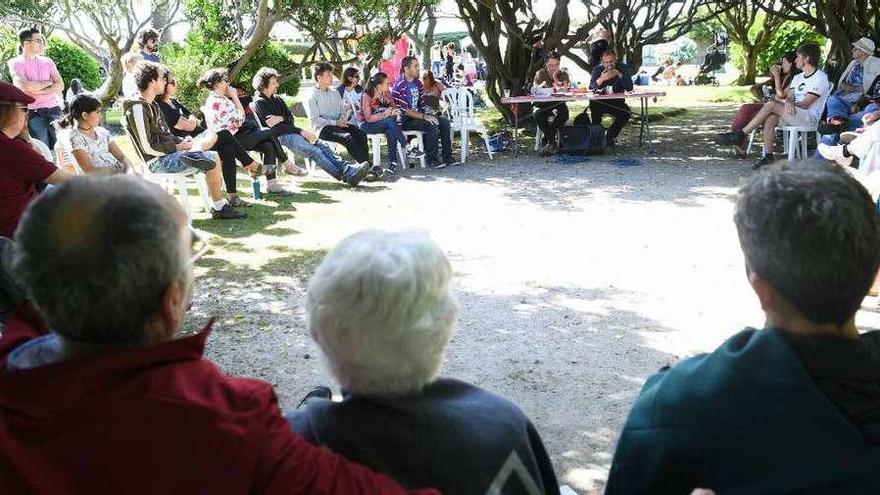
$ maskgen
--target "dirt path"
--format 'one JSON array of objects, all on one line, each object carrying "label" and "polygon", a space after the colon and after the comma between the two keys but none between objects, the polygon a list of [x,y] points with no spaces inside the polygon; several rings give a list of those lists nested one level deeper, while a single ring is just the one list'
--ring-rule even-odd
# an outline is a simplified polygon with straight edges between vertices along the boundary
[{"label": "dirt path", "polygon": [[[193,326],[212,315],[219,319],[207,353],[229,373],[265,378],[275,386],[284,407],[291,407],[313,386],[331,382],[301,321],[305,283],[314,263],[343,236],[364,228],[425,228],[447,250],[455,270],[455,291],[462,305],[457,330],[448,351],[443,374],[464,379],[514,400],[533,419],[547,444],[560,479],[582,493],[600,492],[610,464],[616,438],[632,402],[645,378],[663,365],[713,347],[746,325],[761,326],[762,316],[743,275],[742,260],[732,222],[733,201],[739,182],[750,174],[749,161],[726,158],[710,140],[727,123],[735,107],[718,105],[690,109],[684,116],[654,126],[660,141],[651,155],[622,151],[575,165],[529,155],[501,155],[491,162],[481,153],[473,164],[444,171],[411,171],[398,182],[350,190],[318,178],[306,182],[295,213],[263,206],[267,219],[252,231],[237,232],[205,222],[197,224],[223,236],[214,239],[219,252],[204,262],[200,274]],[[618,169],[610,160],[622,157],[636,158],[641,165]],[[873,324],[876,313],[862,319]]]}]

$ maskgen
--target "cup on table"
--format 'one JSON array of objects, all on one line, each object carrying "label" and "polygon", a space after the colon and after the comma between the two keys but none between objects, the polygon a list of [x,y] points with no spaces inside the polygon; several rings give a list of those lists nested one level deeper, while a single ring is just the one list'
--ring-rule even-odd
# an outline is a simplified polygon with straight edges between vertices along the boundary
[{"label": "cup on table", "polygon": [[511,90],[509,89],[505,89],[503,90],[504,98],[509,98],[511,93]]}]

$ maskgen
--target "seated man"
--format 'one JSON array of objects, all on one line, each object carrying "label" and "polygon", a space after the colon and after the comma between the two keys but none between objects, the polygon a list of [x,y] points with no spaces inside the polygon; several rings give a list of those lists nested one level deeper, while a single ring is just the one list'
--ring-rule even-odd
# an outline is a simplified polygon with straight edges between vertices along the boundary
[{"label": "seated man", "polygon": [[864,115],[862,119],[865,126],[858,132],[844,132],[841,137],[842,144],[834,145],[819,143],[817,149],[818,153],[823,157],[845,167],[853,166],[854,159],[859,158],[859,170],[865,177],[880,170],[880,131],[880,125],[876,125],[880,117],[880,111],[875,111]]},{"label": "seated man", "polygon": [[37,186],[41,184],[58,184],[70,179],[72,174],[57,167],[43,156],[29,143],[20,137],[26,132],[28,124],[28,105],[35,99],[11,84],[0,81],[0,153],[4,163],[0,170],[0,237],[12,237],[25,209],[37,196]]},{"label": "seated man", "polygon": [[[325,62],[316,66],[314,75],[317,85],[308,102],[311,125],[321,140],[342,144],[353,159],[360,163],[368,161],[368,151],[367,136],[357,127],[349,124],[350,110],[348,114],[344,115],[344,102],[340,93],[331,87],[333,80],[333,67]],[[381,170],[375,172],[381,174]]]},{"label": "seated man", "polygon": [[[425,133],[425,147],[428,167],[440,169],[453,165],[461,165],[453,159],[452,148],[452,140],[449,120],[442,116],[436,116],[426,113],[427,109],[424,102],[424,88],[419,77],[420,69],[418,58],[409,55],[401,60],[401,73],[391,89],[396,106],[404,111],[402,127],[403,131],[420,131]],[[438,152],[438,138],[442,154],[442,163]]]},{"label": "seated man", "polygon": [[829,96],[826,102],[826,124],[819,124],[819,132],[830,137],[822,140],[827,144],[835,144],[838,135],[849,127],[850,115],[857,127],[864,112],[860,111],[867,101],[864,97],[872,83],[880,76],[880,58],[874,57],[875,43],[870,38],[861,38],[851,45],[853,59],[841,75],[837,85],[837,89]]},{"label": "seated man", "polygon": [[345,238],[322,262],[309,284],[308,303],[310,333],[321,348],[344,392],[341,403],[315,397],[307,398],[306,407],[288,414],[293,430],[310,440],[399,480],[405,487],[434,486],[444,493],[460,495],[509,494],[560,494],[550,459],[534,426],[516,405],[475,386],[458,380],[437,377],[456,320],[457,304],[451,292],[452,269],[442,249],[424,233],[364,231]]},{"label": "seated man", "polygon": [[202,355],[211,324],[193,336],[177,337],[194,291],[193,264],[207,251],[176,201],[156,185],[129,175],[104,178],[79,177],[38,198],[25,214],[13,253],[13,269],[46,324],[24,305],[9,322],[0,340],[0,485],[5,493],[55,494],[62,493],[204,493],[219,494],[404,493],[393,481],[314,446],[292,433],[281,415],[271,386],[256,379],[228,377]]},{"label": "seated man", "polygon": [[164,93],[168,71],[162,66],[154,62],[140,61],[136,67],[134,76],[140,97],[123,101],[123,108],[127,125],[134,141],[133,145],[141,149],[152,173],[178,173],[188,170],[198,170],[204,172],[210,195],[214,203],[211,213],[213,219],[244,219],[247,215],[235,210],[223,196],[221,182],[221,167],[218,154],[209,150],[216,141],[216,135],[201,134],[199,138],[181,138],[172,134],[165,120],[157,101],[157,96]]},{"label": "seated man", "polygon": [[[252,82],[256,93],[250,106],[260,125],[271,129],[281,143],[294,153],[312,160],[319,167],[337,180],[356,187],[369,172],[369,163],[351,164],[345,162],[327,145],[318,141],[318,136],[313,132],[298,128],[294,123],[293,116],[283,99],[276,94],[279,86],[279,75],[276,70],[264,66],[256,72]],[[305,171],[297,168],[286,170],[295,175],[305,175]]]},{"label": "seated man", "polygon": [[[548,156],[558,152],[557,134],[559,129],[565,124],[569,117],[569,110],[565,102],[549,102],[547,103],[533,103],[535,110],[534,115],[535,123],[542,133],[542,141],[538,143],[541,147],[539,154],[543,156]],[[567,90],[570,85],[570,79],[568,73],[565,69],[560,68],[560,54],[556,52],[550,52],[543,68],[538,70],[534,77],[533,84],[535,88],[550,88],[562,90]]]},{"label": "seated man", "polygon": [[880,330],[860,334],[853,320],[880,266],[880,216],[865,188],[841,169],[821,164],[801,164],[793,168],[755,175],[741,189],[734,218],[745,260],[746,275],[767,318],[764,330],[747,329],[731,337],[714,352],[693,357],[648,378],[629,415],[621,435],[610,472],[606,493],[689,493],[694,487],[707,487],[722,493],[878,493],[880,482]]},{"label": "seated man", "polygon": [[[593,68],[591,75],[590,89],[599,93],[608,93],[620,94],[633,90],[633,83],[628,65],[618,62],[616,51],[608,50],[602,55],[601,64]],[[603,116],[607,114],[612,116],[613,122],[606,134],[606,146],[611,147],[616,146],[616,140],[621,131],[631,117],[631,111],[624,98],[612,99],[590,100],[589,105],[592,121],[595,125],[601,125]]]},{"label": "seated man", "polygon": [[748,134],[758,127],[763,127],[763,157],[753,165],[753,169],[757,169],[774,161],[773,151],[777,125],[790,126],[816,126],[823,110],[822,99],[831,91],[827,75],[818,67],[820,51],[818,45],[808,44],[796,49],[795,65],[801,72],[793,77],[788,93],[784,99],[777,98],[767,102],[752,120],[741,129],[725,133],[722,138],[728,144],[744,143]]}]

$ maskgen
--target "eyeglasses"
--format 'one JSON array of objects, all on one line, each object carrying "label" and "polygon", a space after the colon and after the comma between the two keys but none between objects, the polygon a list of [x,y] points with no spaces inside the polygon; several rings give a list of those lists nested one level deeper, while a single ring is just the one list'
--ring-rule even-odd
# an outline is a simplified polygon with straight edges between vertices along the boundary
[{"label": "eyeglasses", "polygon": [[46,41],[44,39],[40,38],[37,38],[35,39],[29,39],[24,41],[27,42],[33,43],[37,44],[44,45],[46,44]]},{"label": "eyeglasses", "polygon": [[188,260],[186,266],[187,268],[195,264],[200,259],[205,256],[210,249],[210,246],[205,238],[196,230],[192,227],[188,227],[191,235],[191,245],[193,254],[191,256]]},{"label": "eyeglasses", "polygon": [[16,106],[21,112],[26,114],[28,111],[28,107],[26,106],[22,106],[16,105]]}]

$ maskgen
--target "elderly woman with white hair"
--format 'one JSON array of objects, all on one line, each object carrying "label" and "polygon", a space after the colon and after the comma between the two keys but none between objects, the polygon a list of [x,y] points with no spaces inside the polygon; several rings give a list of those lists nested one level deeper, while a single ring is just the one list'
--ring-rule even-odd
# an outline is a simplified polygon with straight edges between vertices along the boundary
[{"label": "elderly woman with white hair", "polygon": [[424,233],[412,231],[404,232],[362,231],[343,240],[321,263],[311,281],[308,296],[308,326],[343,390],[341,403],[324,398],[309,398],[305,407],[287,414],[293,430],[311,441],[397,479],[404,487],[431,485],[448,494],[559,494],[559,489],[552,465],[536,429],[516,405],[466,382],[438,377],[445,350],[453,332],[458,307],[451,291],[451,266],[443,251]]}]

